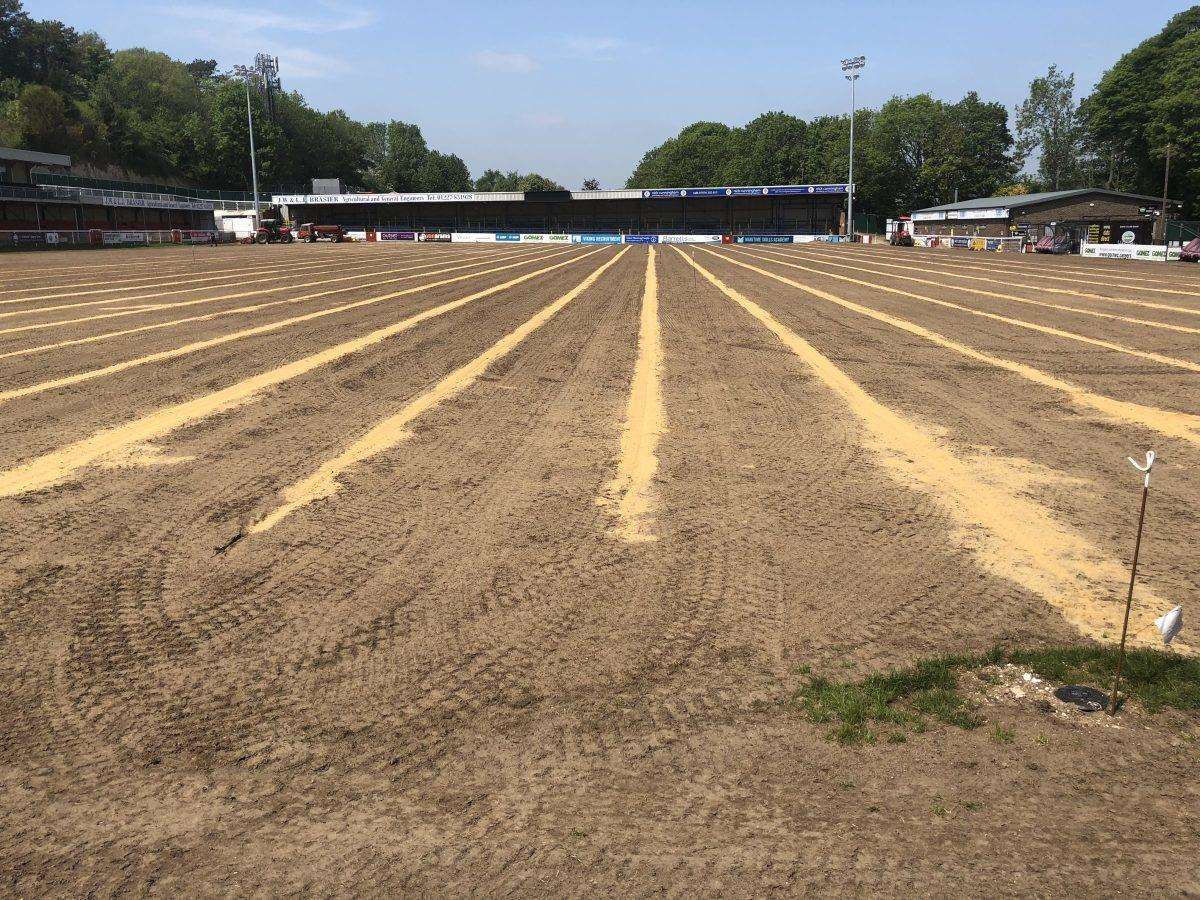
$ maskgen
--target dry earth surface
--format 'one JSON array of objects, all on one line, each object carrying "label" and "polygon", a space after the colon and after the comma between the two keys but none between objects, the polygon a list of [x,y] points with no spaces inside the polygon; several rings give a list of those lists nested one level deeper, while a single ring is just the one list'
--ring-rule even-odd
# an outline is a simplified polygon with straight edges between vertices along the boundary
[{"label": "dry earth surface", "polygon": [[1124,458],[1154,446],[1158,454],[1133,640],[1153,645],[1152,617],[1197,595],[1196,538],[1200,504],[1200,270],[1181,266],[829,245],[648,248],[298,245],[0,255],[0,892],[15,895],[431,894],[436,895],[1156,895],[1200,893],[1200,720],[1130,707],[1117,721],[1064,715],[1017,692],[980,691],[981,728],[938,727],[902,742],[843,748],[789,700],[811,673],[851,679],[939,654],[1116,637],[1140,484]]}]

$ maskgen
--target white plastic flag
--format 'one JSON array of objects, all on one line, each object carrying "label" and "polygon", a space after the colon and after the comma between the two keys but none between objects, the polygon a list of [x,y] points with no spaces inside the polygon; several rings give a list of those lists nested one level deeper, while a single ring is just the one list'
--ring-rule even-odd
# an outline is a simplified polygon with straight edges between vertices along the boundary
[{"label": "white plastic flag", "polygon": [[1169,645],[1173,639],[1181,630],[1183,625],[1182,606],[1176,606],[1175,608],[1155,620],[1155,624],[1162,635],[1164,644]]}]

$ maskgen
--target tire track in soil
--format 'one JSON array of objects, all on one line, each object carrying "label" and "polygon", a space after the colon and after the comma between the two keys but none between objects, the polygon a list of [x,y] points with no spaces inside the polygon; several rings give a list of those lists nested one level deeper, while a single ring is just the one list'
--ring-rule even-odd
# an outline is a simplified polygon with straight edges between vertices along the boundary
[{"label": "tire track in soil", "polygon": [[[128,633],[116,633],[119,623],[101,632],[103,652],[96,654],[83,654],[86,670],[77,671],[71,681],[87,683],[89,674],[95,684],[95,673],[107,667],[111,670],[95,690],[98,695],[120,698],[108,708],[120,711],[126,704],[135,708],[147,703],[149,697],[163,702],[164,710],[144,718],[152,722],[166,723],[168,728],[182,722],[204,721],[186,740],[164,740],[152,752],[162,754],[181,751],[186,747],[206,746],[212,741],[210,727],[221,724],[223,701],[230,699],[219,691],[216,698],[197,681],[186,685],[173,684],[168,688],[154,680],[154,671],[160,667],[163,655],[182,657],[197,652],[188,635],[179,630],[172,641],[162,610],[164,564],[157,553],[151,553],[133,567],[137,598],[113,597],[115,605],[137,613],[133,615],[119,614],[118,620],[127,619],[132,627]],[[361,580],[377,580],[376,567],[387,560],[392,547],[386,543],[361,545],[362,521],[383,525],[370,511],[371,501],[366,511],[356,509],[343,524],[342,531],[332,533],[319,523],[315,532],[323,537],[312,551],[299,554],[313,559],[313,563],[293,562],[295,554],[288,555],[284,566],[274,561],[258,574],[241,571],[228,584],[218,577],[214,595],[222,600],[199,622],[192,622],[210,630],[201,637],[214,638],[220,633],[250,625],[261,626],[263,604],[275,616],[272,603],[288,605],[290,596],[300,589],[315,599],[328,601],[327,589],[338,595],[353,599],[355,592],[362,589]],[[561,333],[556,340],[539,340],[540,350],[524,380],[530,380],[539,403],[531,405],[515,435],[524,439],[509,450],[519,450],[508,464],[519,468],[510,478],[518,478],[518,484],[508,484],[501,487],[517,488],[525,477],[524,467],[544,468],[550,459],[546,452],[554,448],[536,435],[521,434],[537,425],[536,411],[539,404],[560,418],[565,415],[577,416],[580,390],[586,396],[596,391],[595,385],[577,385],[569,392],[557,386],[559,379],[546,377],[541,373],[563,369]],[[322,652],[300,652],[286,674],[289,680],[311,668],[319,670],[329,668],[335,657],[354,657],[363,644],[374,644],[379,640],[370,633],[390,632],[404,622],[398,620],[385,626],[385,616],[363,624],[367,632],[350,629],[344,639]],[[247,711],[246,734],[254,734],[256,723],[286,715],[291,705],[280,700],[277,686],[261,688],[252,681],[239,686],[240,707]],[[553,332],[566,331],[577,352],[588,344],[596,325],[574,313],[563,312],[571,321],[569,326],[553,325]],[[605,376],[610,361],[602,344],[587,350],[585,358],[590,378]],[[230,761],[252,766],[264,765],[265,760],[239,750],[222,756]],[[354,565],[353,554],[342,554],[357,540],[353,553],[361,555],[363,550],[375,547],[371,553],[382,557],[371,561],[371,566]],[[623,307],[607,311],[603,324],[607,330],[623,325]],[[518,650],[524,655],[536,650],[543,640],[525,637]],[[593,310],[598,305],[616,306],[603,295],[592,292],[588,301]],[[454,667],[443,673],[431,672],[429,678],[452,678],[462,663],[454,659]],[[392,502],[401,504],[395,518],[388,516],[387,523],[403,518],[408,498],[398,497]],[[508,539],[507,534],[500,530],[489,540],[503,551]],[[515,492],[502,492],[500,496],[483,502],[504,505]],[[474,439],[485,445],[496,438],[472,429]],[[512,413],[514,402],[525,402],[526,397],[504,393]],[[87,660],[96,655],[104,658],[104,665],[90,666]],[[452,441],[445,450],[456,455],[462,450]],[[596,516],[590,504],[583,504],[588,520]],[[340,568],[330,569],[330,558],[344,560]],[[547,438],[561,439],[561,429],[551,431]],[[140,675],[149,681],[135,686],[132,679]],[[421,566],[425,557],[418,554],[413,562]],[[262,646],[256,636],[253,650],[260,651]],[[550,621],[543,630],[557,631]],[[280,578],[279,569],[285,570],[290,577]],[[442,565],[453,565],[454,558],[442,561]],[[224,651],[218,651],[217,668],[221,668],[220,657]],[[115,666],[109,657],[116,657],[121,664]],[[134,546],[147,546],[146,541],[137,541]],[[586,531],[590,521],[578,525]],[[288,625],[283,622],[274,626],[281,629]],[[212,585],[213,576],[203,580]],[[162,627],[153,627],[156,618]],[[418,467],[424,457],[417,457]],[[193,579],[197,573],[187,573]]]},{"label": "tire track in soil", "polygon": [[[318,319],[361,308],[372,303],[412,295],[422,289],[419,285],[412,289],[339,304],[209,337],[90,369],[79,370],[44,381],[0,391],[0,404],[16,399],[66,387],[125,371],[142,365],[167,361],[235,341],[270,333]],[[256,312],[279,305],[297,303],[336,293],[331,291],[293,297],[202,317],[193,317],[184,321],[193,322],[232,312],[245,313]],[[430,272],[394,278],[375,279],[370,284],[341,289],[343,291],[361,291],[365,288],[373,290],[384,284],[431,276],[472,266],[457,266]],[[494,266],[481,270],[480,275],[503,271],[507,266]],[[429,283],[436,286],[448,282],[444,279]],[[550,257],[537,257],[534,262]],[[492,261],[488,260],[479,264],[486,265]],[[134,332],[141,333],[150,326]]]},{"label": "tire track in soil", "polygon": [[[1070,282],[1074,284],[1090,284],[1112,289],[1131,289],[1131,285],[1125,284],[1111,280],[1102,280],[1095,277],[1084,277],[1077,273],[1058,275],[1049,274],[1048,270],[1034,271],[1027,269],[1023,273],[1026,277],[1059,282]],[[1183,290],[1177,287],[1172,288],[1148,286],[1138,286],[1137,290],[1159,294],[1200,298],[1200,290],[1195,291]],[[987,271],[998,271],[996,266],[986,261],[968,263],[939,263],[949,268],[960,268]],[[1011,270],[1000,268],[999,273],[1004,274]],[[1171,270],[1163,270],[1166,275]]]},{"label": "tire track in soil", "polygon": [[[0,329],[0,337],[7,341],[18,340],[10,336],[50,330],[67,329],[92,323],[131,316],[144,316],[160,312],[253,297],[257,297],[310,288],[320,285],[344,282],[374,276],[422,268],[432,268],[428,264],[397,269],[392,263],[381,263],[374,266],[363,267],[350,274],[298,284],[293,284],[177,301],[112,308],[100,305],[101,312],[88,311],[87,315],[14,325],[5,323]],[[123,298],[120,303],[138,298]],[[44,310],[33,310],[27,312],[40,313]],[[369,283],[364,283],[363,287],[370,287]],[[451,268],[465,268],[461,265]]]},{"label": "tire track in soil", "polygon": [[[220,414],[214,404],[226,397],[251,399],[255,385],[273,389],[271,382],[292,378],[310,367],[337,374],[340,363],[357,352],[362,341],[376,342],[494,292],[535,277],[542,271],[573,266],[587,256],[567,253],[535,269],[538,261],[518,262],[449,276],[382,294],[365,293],[353,311],[315,316],[300,327],[269,331],[229,346],[216,347],[156,366],[157,378],[149,382],[136,370],[97,380],[85,391],[70,389],[49,394],[47,399],[22,398],[11,402],[7,416],[21,427],[0,436],[2,458],[16,461],[0,478],[20,478],[19,472],[53,474],[43,463],[66,477],[78,463],[115,462],[153,438],[150,433],[168,426],[187,427],[197,413]],[[242,379],[230,384],[231,373]],[[464,300],[463,290],[475,289]],[[46,407],[53,403],[53,419]]]},{"label": "tire track in soil", "polygon": [[[654,699],[656,671],[629,682],[632,715],[604,705],[622,682],[597,676],[628,669],[604,658],[617,634],[630,657],[657,643],[667,611],[639,619],[635,578],[657,578],[647,596],[674,596],[673,572],[730,549],[731,574],[696,575],[736,607],[742,573],[763,555],[784,588],[757,606],[780,611],[787,666],[803,660],[833,674],[846,658],[878,666],[961,645],[948,620],[985,648],[1020,605],[963,609],[962,598],[1010,590],[978,578],[969,560],[943,552],[947,529],[923,502],[867,475],[842,413],[732,304],[686,274],[663,266],[664,394],[672,426],[662,445],[662,538],[647,548],[613,542],[590,499],[614,470],[619,424],[634,362],[639,267],[572,304],[511,358],[512,364],[435,414],[402,455],[366,472],[333,512],[286,536],[270,558],[249,557],[249,543],[187,571],[171,564],[200,508],[245,509],[242,493],[271,490],[270,472],[289,474],[296,457],[279,452],[281,436],[313,430],[299,384],[272,411],[249,409],[171,444],[172,451],[245,433],[256,460],[240,474],[232,461],[201,485],[139,475],[122,512],[111,500],[57,512],[48,499],[26,508],[46,514],[33,537],[65,571],[43,567],[44,598],[21,607],[22,622],[50,613],[63,634],[102,611],[114,580],[162,567],[166,582],[122,595],[144,605],[145,621],[183,619],[181,591],[244,602],[258,567],[270,575],[249,599],[273,599],[275,610],[209,616],[208,648],[160,649],[155,631],[130,618],[105,627],[108,654],[126,653],[122,640],[146,641],[124,671],[110,672],[112,699],[95,692],[124,730],[82,745],[13,732],[45,751],[0,747],[39,767],[7,779],[0,861],[25,893],[65,892],[309,892],[469,893],[485,883],[504,893],[740,894],[867,891],[951,892],[964,881],[1048,890],[1120,879],[1135,892],[1165,893],[1189,874],[1163,857],[1162,834],[1186,834],[1194,796],[1184,755],[1131,729],[1110,735],[1102,752],[1055,731],[1048,773],[1021,766],[1036,732],[1019,732],[1014,750],[1001,753],[957,732],[897,747],[847,751],[822,741],[812,728],[739,708],[764,675],[738,645],[716,644],[724,624],[746,614],[717,605],[698,654],[687,654]],[[507,326],[499,300],[442,321],[448,346],[407,338],[411,370],[445,371],[439,356],[472,353]],[[471,683],[413,713],[396,705],[425,693],[405,678],[456,657],[478,668],[489,701],[479,706]],[[564,603],[577,611],[551,647],[505,647]],[[923,812],[937,791],[983,800],[987,815],[929,822]],[[253,695],[244,665],[292,647],[304,667],[279,671]],[[377,640],[339,643],[347,631],[404,603],[398,636],[386,620]],[[374,753],[391,740],[430,761],[407,776]],[[1186,795],[1134,794],[1153,762],[1155,776],[1173,772]],[[352,373],[382,393],[397,373],[378,368],[382,347]],[[653,717],[670,701],[674,726],[683,738],[655,743]],[[1107,790],[1129,799],[1132,824],[1112,823]],[[1049,874],[1041,864],[1046,846],[1075,848]],[[941,602],[909,618],[907,601],[933,593]],[[880,620],[880,640],[860,646],[865,619]],[[168,706],[181,684],[200,712]],[[768,520],[748,538],[739,524],[746,512]],[[1151,867],[1113,863],[1118,845]],[[329,666],[312,665],[324,648],[339,649]],[[62,609],[61,577],[78,606]],[[328,602],[330,585],[347,592],[340,606]],[[986,850],[999,841],[1014,851],[999,858]],[[577,587],[589,566],[599,573],[586,589]],[[548,285],[522,311],[552,296]],[[912,559],[927,540],[934,555]],[[1024,636],[1043,633],[1038,615]]]},{"label": "tire track in soil", "polygon": [[[795,261],[798,257],[810,263],[877,277],[889,278],[895,281],[910,282],[1013,303],[1093,318],[1139,326],[1134,332],[1142,334],[1146,328],[1172,331],[1185,334],[1200,334],[1200,327],[1134,317],[1125,312],[1116,313],[1094,308],[1074,306],[943,281],[934,281],[925,276],[936,275],[982,282],[995,286],[1010,284],[979,276],[964,276],[911,266],[903,266],[884,262],[870,261],[855,265],[834,261],[822,254],[800,254],[793,252],[760,251],[756,257],[778,261]],[[1113,302],[1140,305],[1137,301],[1094,297],[1100,299],[1109,299]],[[1180,308],[1169,308],[1176,312],[1191,313],[1194,311]]]},{"label": "tire track in soil", "polygon": [[[753,297],[760,297],[765,308],[815,346],[874,394],[949,446],[972,469],[998,479],[1005,488],[1035,499],[1047,512],[1095,547],[1103,558],[1127,565],[1132,527],[1127,518],[1131,485],[1124,456],[1139,445],[1163,448],[1173,461],[1170,482],[1160,478],[1153,539],[1154,557],[1145,585],[1160,598],[1161,609],[1151,615],[1155,603],[1146,596],[1140,614],[1152,617],[1170,608],[1169,598],[1190,596],[1200,585],[1189,562],[1191,537],[1200,523],[1192,498],[1200,487],[1185,463],[1197,454],[1192,444],[1168,442],[1130,418],[1125,425],[1095,420],[1058,401],[1038,383],[1016,382],[1001,371],[990,376],[978,367],[946,366],[947,349],[923,339],[896,345],[891,326],[883,328],[856,309],[779,294],[773,282],[780,276],[766,271],[751,273],[733,260],[701,254],[727,282]],[[1090,590],[1095,602],[1107,605],[1123,603],[1123,585],[1128,575],[1115,572]],[[840,283],[807,279],[802,291],[840,292]],[[997,352],[1011,354],[1010,347],[998,346]],[[1153,641],[1151,629],[1143,636]]]}]

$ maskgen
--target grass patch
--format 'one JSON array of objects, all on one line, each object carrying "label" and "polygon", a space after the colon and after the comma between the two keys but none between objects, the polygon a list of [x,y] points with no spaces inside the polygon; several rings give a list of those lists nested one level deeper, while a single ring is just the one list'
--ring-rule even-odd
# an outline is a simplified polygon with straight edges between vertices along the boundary
[{"label": "grass patch", "polygon": [[[1160,651],[1139,649],[1128,651],[1122,677],[1121,693],[1124,697],[1134,699],[1148,711],[1157,712],[1167,708],[1186,710],[1200,710],[1200,660]],[[1117,648],[1097,647],[1084,645],[1033,650],[1015,650],[1005,653],[1005,661],[1024,666],[1049,681],[1064,684],[1085,684],[1107,691],[1111,689],[1118,653]]]},{"label": "grass patch", "polygon": [[[923,732],[932,722],[970,730],[983,724],[970,701],[959,692],[960,673],[1006,662],[1022,666],[1051,682],[1062,684],[1084,684],[1103,689],[1110,688],[1118,654],[1115,648],[1081,645],[1030,650],[994,650],[987,654],[942,656],[922,661],[912,667],[874,675],[855,681],[837,682],[821,676],[810,677],[793,695],[792,702],[810,721],[831,726],[826,736],[842,745],[874,744],[881,738],[889,743],[903,743],[910,732]],[[1200,661],[1156,650],[1129,651],[1122,680],[1122,693],[1153,713],[1168,708],[1200,711]],[[998,743],[1010,743],[1012,733],[998,726],[992,737]]]}]

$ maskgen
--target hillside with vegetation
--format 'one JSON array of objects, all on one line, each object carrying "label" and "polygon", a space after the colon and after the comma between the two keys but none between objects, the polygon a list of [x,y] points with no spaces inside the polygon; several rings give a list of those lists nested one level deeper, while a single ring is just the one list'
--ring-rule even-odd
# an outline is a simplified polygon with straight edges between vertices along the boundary
[{"label": "hillside with vegetation", "polygon": [[[98,168],[111,166],[142,179],[234,190],[250,189],[245,83],[206,58],[183,62],[151,49],[135,48],[114,51],[95,32],[81,32],[60,21],[32,19],[18,0],[0,0],[0,146],[64,153]],[[360,123],[339,109],[323,112],[313,109],[298,91],[282,91],[273,96],[273,115],[268,113],[265,95],[256,89],[251,95],[262,186],[302,186],[313,177],[339,177],[355,189],[408,191],[461,191],[477,187],[461,157],[429,147],[418,125],[397,121]],[[489,168],[480,179],[484,190],[558,187],[554,182],[538,174],[503,173]]]}]

